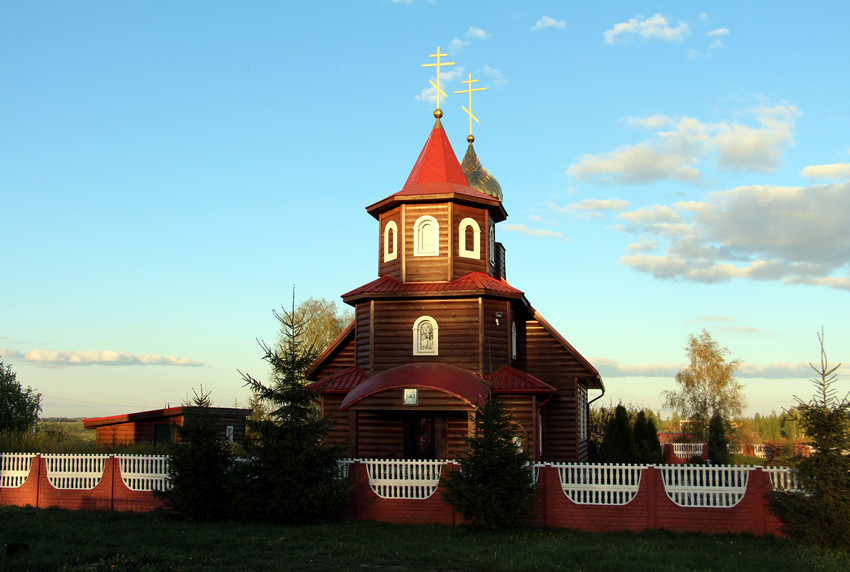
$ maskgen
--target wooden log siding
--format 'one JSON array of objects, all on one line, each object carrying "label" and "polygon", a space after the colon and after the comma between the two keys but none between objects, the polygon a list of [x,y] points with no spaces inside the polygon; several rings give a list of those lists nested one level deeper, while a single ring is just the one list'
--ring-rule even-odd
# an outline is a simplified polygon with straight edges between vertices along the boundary
[{"label": "wooden log siding", "polygon": [[501,395],[498,399],[507,405],[509,415],[514,428],[522,439],[523,450],[531,455],[532,460],[537,447],[536,438],[535,439],[537,420],[536,422],[535,401],[533,396],[525,395]]},{"label": "wooden log siding", "polygon": [[[378,276],[390,275],[400,280],[402,279],[402,262],[405,242],[404,237],[404,230],[401,213],[401,208],[399,207],[381,214],[379,226],[378,271]],[[396,237],[396,258],[388,262],[384,262],[384,231],[386,224],[392,220],[397,224],[398,233]]]},{"label": "wooden log siding", "polygon": [[[481,305],[482,342],[480,359],[483,372],[488,373],[493,373],[506,364],[510,363],[510,325],[511,307],[510,302],[503,300],[484,298]],[[495,324],[497,312],[502,314],[499,325]]]},{"label": "wooden log siding", "polygon": [[[449,281],[451,277],[450,267],[452,248],[451,239],[453,235],[450,225],[449,204],[429,204],[417,205],[407,204],[402,207],[404,211],[404,228],[399,230],[404,234],[404,251],[403,282],[418,282]],[[414,256],[414,225],[419,218],[426,215],[434,217],[439,225],[439,256]]]},{"label": "wooden log siding", "polygon": [[545,407],[543,445],[543,458],[547,461],[557,461],[574,462],[586,459],[586,447],[579,447],[577,436],[577,418],[576,387],[579,378],[588,375],[586,368],[535,320],[527,320],[526,325],[526,365],[528,373],[555,387],[559,391]]},{"label": "wooden log siding", "polygon": [[374,412],[359,409],[356,413],[357,429],[355,435],[357,458],[404,458],[404,420],[400,417],[392,417]]},{"label": "wooden log siding", "polygon": [[[451,364],[479,373],[479,342],[476,333],[478,329],[478,299],[436,299],[430,298],[419,300],[374,300],[373,343],[375,348],[381,348],[374,356],[374,369],[370,375],[415,361],[433,361]],[[413,323],[423,315],[431,316],[438,323],[438,356],[413,356]]]},{"label": "wooden log siding", "polygon": [[365,371],[370,375],[375,374],[371,370],[372,366],[371,361],[372,354],[371,339],[371,306],[372,302],[367,301],[357,304],[355,310],[355,318],[356,322],[355,329],[355,364]]},{"label": "wooden log siding", "polygon": [[[453,216],[452,225],[453,240],[454,246],[452,254],[453,258],[452,279],[456,279],[472,272],[478,272],[487,273],[489,269],[487,248],[488,238],[487,214],[486,210],[471,207],[464,205],[454,205],[452,211]],[[473,218],[478,224],[480,229],[479,244],[479,259],[464,258],[459,255],[462,242],[459,232],[459,225],[464,218]],[[467,245],[472,251],[473,229],[467,228]]]}]

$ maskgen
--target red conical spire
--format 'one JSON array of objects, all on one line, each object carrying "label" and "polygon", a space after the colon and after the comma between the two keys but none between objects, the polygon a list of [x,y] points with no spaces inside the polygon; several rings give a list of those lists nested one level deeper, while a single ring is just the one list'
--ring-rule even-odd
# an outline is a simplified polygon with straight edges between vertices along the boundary
[{"label": "red conical spire", "polygon": [[423,183],[451,183],[469,187],[466,177],[450,144],[440,121],[438,117],[430,135],[415,164],[402,190]]}]

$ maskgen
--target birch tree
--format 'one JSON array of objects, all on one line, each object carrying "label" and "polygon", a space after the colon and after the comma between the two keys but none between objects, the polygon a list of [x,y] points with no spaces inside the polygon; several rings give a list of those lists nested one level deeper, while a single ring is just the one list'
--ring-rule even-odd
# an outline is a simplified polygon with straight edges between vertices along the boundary
[{"label": "birch tree", "polygon": [[685,349],[690,363],[676,374],[675,381],[680,389],[664,392],[666,407],[681,415],[682,419],[689,421],[688,432],[693,433],[704,439],[707,438],[708,421],[713,415],[718,414],[727,419],[739,416],[746,402],[743,393],[743,388],[734,375],[740,364],[738,359],[727,361],[728,349],[719,345],[706,329],[697,335],[690,335]]}]

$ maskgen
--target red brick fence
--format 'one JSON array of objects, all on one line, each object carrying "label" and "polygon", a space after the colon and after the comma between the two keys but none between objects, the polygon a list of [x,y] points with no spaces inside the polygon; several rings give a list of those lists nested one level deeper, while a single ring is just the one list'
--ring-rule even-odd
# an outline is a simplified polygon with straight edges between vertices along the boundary
[{"label": "red brick fence", "polygon": [[[646,466],[634,465],[540,464],[533,466],[538,488],[534,508],[536,525],[598,531],[661,529],[723,533],[778,534],[780,523],[769,511],[765,493],[772,487],[795,488],[794,473],[784,468],[675,465]],[[167,488],[167,456],[0,454],[0,505],[55,506],[70,509],[150,511],[163,505],[151,491]],[[353,490],[343,517],[399,523],[461,523],[461,517],[442,498],[439,483],[440,475],[450,461],[378,460],[348,460],[343,463],[353,480]]]}]

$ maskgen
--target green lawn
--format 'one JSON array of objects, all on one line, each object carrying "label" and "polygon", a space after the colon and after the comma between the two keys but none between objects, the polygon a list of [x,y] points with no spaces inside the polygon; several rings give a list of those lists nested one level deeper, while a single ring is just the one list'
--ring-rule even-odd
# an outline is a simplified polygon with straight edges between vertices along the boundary
[{"label": "green lawn", "polygon": [[850,554],[825,550],[777,539],[727,535],[717,536],[660,532],[595,534],[556,529],[532,529],[511,533],[491,533],[441,526],[398,526],[363,522],[297,527],[232,523],[189,523],[165,515],[0,507],[0,570],[270,570],[482,570],[585,570],[589,571],[778,570],[786,571],[850,570]]}]

